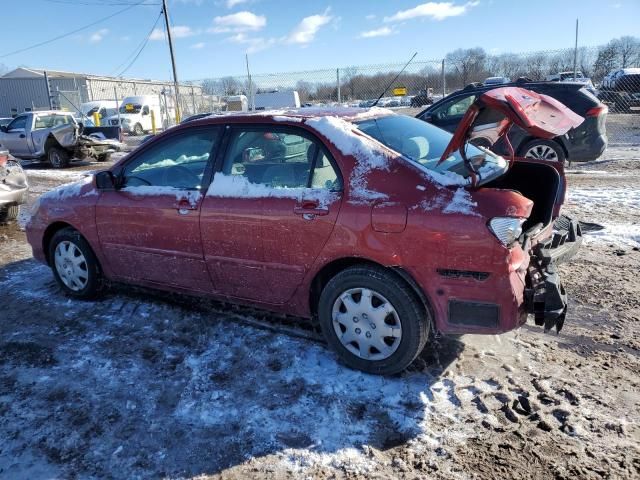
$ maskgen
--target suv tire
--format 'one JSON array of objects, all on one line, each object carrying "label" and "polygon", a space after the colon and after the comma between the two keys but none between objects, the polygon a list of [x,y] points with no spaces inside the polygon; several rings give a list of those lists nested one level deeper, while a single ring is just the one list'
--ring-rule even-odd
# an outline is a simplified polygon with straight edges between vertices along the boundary
[{"label": "suv tire", "polygon": [[[329,345],[347,366],[373,374],[391,375],[400,372],[409,366],[423,349],[427,341],[430,325],[430,317],[412,289],[400,278],[381,267],[369,266],[353,266],[342,271],[329,280],[321,293],[318,306],[319,321],[323,334]],[[376,312],[377,307],[382,309]]]},{"label": "suv tire", "polygon": [[139,123],[134,124],[133,133],[136,136],[140,136],[144,134],[144,130],[141,124]]},{"label": "suv tire", "polygon": [[49,148],[47,152],[47,159],[51,166],[56,169],[61,168],[66,168],[69,164],[69,155],[67,151],[59,147],[54,146]]},{"label": "suv tire", "polygon": [[79,299],[94,299],[104,290],[104,280],[99,263],[91,247],[78,231],[69,227],[57,231],[53,236],[48,246],[49,262],[56,280],[66,294]]},{"label": "suv tire", "polygon": [[565,153],[561,145],[557,142],[553,140],[539,139],[534,139],[527,142],[520,147],[517,154],[522,157],[538,159],[550,161],[557,161],[561,163],[564,163],[566,159]]}]

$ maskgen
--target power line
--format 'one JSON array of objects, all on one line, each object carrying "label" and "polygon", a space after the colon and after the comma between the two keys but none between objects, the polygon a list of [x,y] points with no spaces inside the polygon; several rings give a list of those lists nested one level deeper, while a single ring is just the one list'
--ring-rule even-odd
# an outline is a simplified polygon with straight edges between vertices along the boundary
[{"label": "power line", "polygon": [[45,45],[56,41],[87,29],[125,12],[133,8],[142,4],[145,0],[141,0],[139,3],[131,4],[127,7],[116,12],[70,32],[60,35],[42,42],[4,54],[0,55],[0,58],[3,58],[20,53]]},{"label": "power line", "polygon": [[[151,29],[148,34],[140,45],[137,52],[134,57],[128,65],[121,71],[116,76],[120,77],[129,70],[129,69],[136,61],[146,46],[150,38],[154,31],[159,20],[163,13],[162,14],[162,10],[158,15]],[[120,68],[121,64],[116,70],[116,71]]]},{"label": "power line", "polygon": [[42,0],[51,3],[67,5],[72,5],[77,6],[77,5],[100,6],[116,6],[131,5],[135,6],[140,5],[148,5],[146,6],[160,5],[159,3],[155,2],[146,3],[146,0],[142,0],[142,2],[129,1],[119,0],[108,1],[104,0],[97,0],[93,2],[86,0],[81,1],[79,0]]}]

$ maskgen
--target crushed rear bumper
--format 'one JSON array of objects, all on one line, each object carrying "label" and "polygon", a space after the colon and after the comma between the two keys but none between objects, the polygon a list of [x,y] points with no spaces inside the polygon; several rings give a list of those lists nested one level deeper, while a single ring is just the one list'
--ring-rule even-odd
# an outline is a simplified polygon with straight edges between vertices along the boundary
[{"label": "crushed rear bumper", "polygon": [[550,239],[533,247],[527,278],[525,293],[525,307],[528,313],[534,314],[535,325],[544,326],[545,332],[555,327],[557,332],[562,329],[567,311],[567,296],[557,269],[557,264],[567,261],[575,255],[582,242],[582,236],[580,227],[578,223],[565,216],[561,216],[554,223],[553,234]]}]

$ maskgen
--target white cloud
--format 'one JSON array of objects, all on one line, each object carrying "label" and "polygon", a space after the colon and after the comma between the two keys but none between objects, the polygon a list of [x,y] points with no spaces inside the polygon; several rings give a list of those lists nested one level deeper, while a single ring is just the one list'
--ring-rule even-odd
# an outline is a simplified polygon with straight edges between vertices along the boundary
[{"label": "white cloud", "polygon": [[[176,39],[189,37],[197,34],[198,32],[194,31],[191,27],[182,25],[176,25],[171,28],[172,38]],[[150,40],[165,40],[165,33],[164,29],[159,28],[155,28],[152,32],[150,36]]]},{"label": "white cloud", "polygon": [[213,21],[214,26],[207,30],[211,33],[221,33],[251,31],[256,31],[262,29],[267,23],[265,16],[257,15],[248,11],[243,11],[224,16],[216,16]]},{"label": "white cloud", "polygon": [[228,41],[242,45],[246,45],[246,53],[255,53],[267,49],[274,45],[278,41],[274,38],[270,38],[266,39],[261,37],[248,37],[245,33],[241,32],[227,38]]},{"label": "white cloud", "polygon": [[229,9],[231,9],[238,5],[245,3],[246,3],[250,0],[226,0],[226,7]]},{"label": "white cloud", "polygon": [[306,45],[313,41],[320,28],[329,23],[335,18],[329,15],[330,10],[328,9],[323,13],[310,16],[303,18],[300,22],[285,39],[286,43]]},{"label": "white cloud", "polygon": [[207,45],[203,42],[200,42],[193,44],[188,48],[195,49],[201,49],[205,47]]},{"label": "white cloud", "polygon": [[359,34],[359,38],[370,38],[388,36],[394,34],[394,30],[386,26],[376,29],[362,32]]},{"label": "white cloud", "polygon": [[385,22],[395,22],[425,17],[437,20],[443,20],[449,17],[458,16],[467,12],[469,8],[477,6],[480,2],[478,1],[472,1],[461,5],[456,5],[451,2],[430,2],[418,5],[413,8],[396,12],[393,16],[383,18]]},{"label": "white cloud", "polygon": [[95,32],[90,36],[89,41],[92,43],[97,43],[102,41],[105,36],[109,33],[109,29],[104,28]]}]

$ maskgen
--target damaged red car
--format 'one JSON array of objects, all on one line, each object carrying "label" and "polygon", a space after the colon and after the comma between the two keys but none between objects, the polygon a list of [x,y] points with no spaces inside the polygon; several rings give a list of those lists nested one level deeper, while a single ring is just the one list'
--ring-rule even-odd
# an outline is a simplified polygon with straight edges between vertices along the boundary
[{"label": "damaged red car", "polygon": [[143,145],[109,169],[42,195],[26,230],[35,257],[50,266],[61,288],[72,297],[89,298],[98,295],[108,282],[122,282],[215,298],[317,320],[328,343],[348,366],[373,373],[392,374],[405,369],[427,344],[432,332],[494,334],[517,328],[531,315],[536,324],[561,330],[566,312],[566,295],[554,266],[573,255],[581,242],[580,226],[559,213],[567,187],[561,163],[501,157],[486,148],[507,134],[513,124],[545,139],[563,134],[583,119],[550,97],[514,87],[493,89],[478,97],[453,135],[419,120],[382,109],[301,110],[212,116],[172,128]]}]

